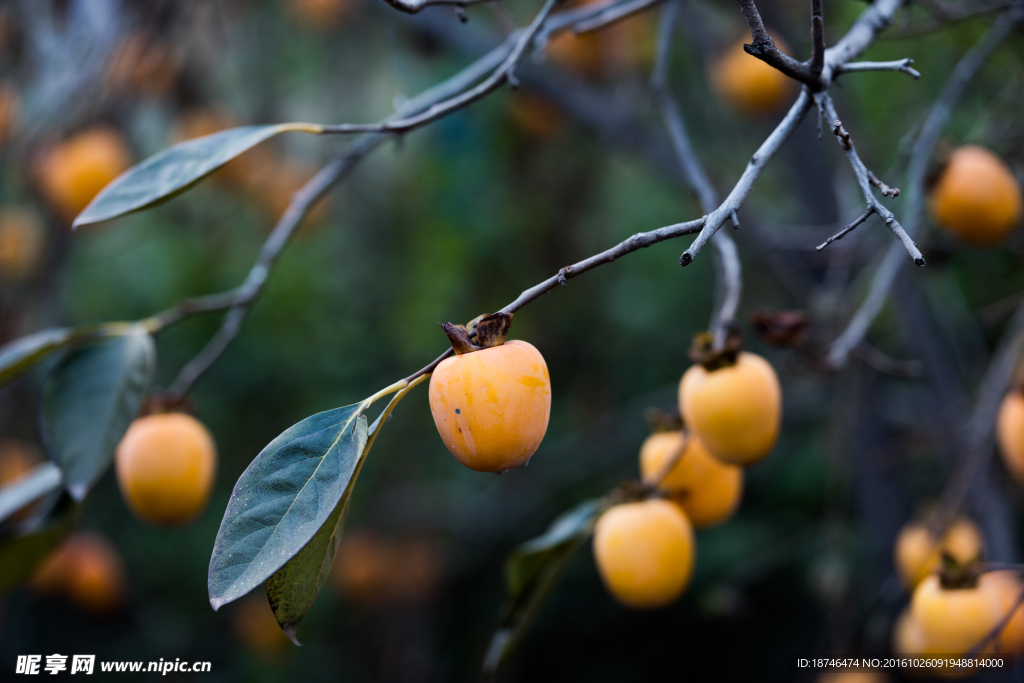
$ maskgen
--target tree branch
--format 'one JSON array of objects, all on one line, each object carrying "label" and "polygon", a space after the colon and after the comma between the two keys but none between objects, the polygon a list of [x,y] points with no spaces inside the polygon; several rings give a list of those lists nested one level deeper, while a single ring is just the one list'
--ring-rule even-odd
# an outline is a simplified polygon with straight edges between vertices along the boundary
[{"label": "tree branch", "polygon": [[825,40],[822,4],[822,0],[811,0],[811,18],[812,52],[808,65],[811,76],[818,79],[823,71],[826,47]]},{"label": "tree branch", "polygon": [[[694,150],[679,107],[666,86],[668,62],[673,32],[678,11],[678,0],[671,0],[663,11],[659,25],[654,64],[650,83],[654,98],[661,112],[680,166],[687,182],[697,197],[702,211],[706,214],[713,212],[719,201],[717,194]],[[727,232],[718,232],[713,240],[716,248],[716,301],[710,325],[716,348],[724,345],[727,327],[734,319],[742,295],[742,270],[735,242]],[[738,224],[734,210],[729,216]]]},{"label": "tree branch", "polygon": [[[911,237],[915,234],[920,217],[924,196],[924,180],[931,155],[952,108],[973,76],[1011,31],[1024,17],[1024,2],[1018,0],[1013,7],[1003,13],[958,63],[924,122],[913,147],[904,188],[907,199],[904,230]],[[844,331],[831,345],[828,355],[829,364],[836,369],[845,363],[851,349],[857,346],[880,311],[904,259],[901,257],[899,245],[892,244],[875,274],[867,297],[857,310]]]},{"label": "tree branch", "polygon": [[467,106],[479,100],[505,83],[517,85],[514,72],[551,12],[563,0],[546,0],[544,6],[527,28],[514,33],[506,40],[506,44],[511,44],[511,51],[498,67],[483,81],[474,87],[446,100],[436,103],[423,112],[409,117],[389,120],[374,124],[341,124],[324,126],[322,132],[326,134],[340,134],[382,132],[402,133],[415,129]]},{"label": "tree branch", "polygon": [[857,153],[850,136],[843,127],[830,96],[826,93],[821,93],[818,97],[820,104],[827,116],[833,120],[833,132],[845,152],[862,191],[867,207],[880,216],[899,239],[916,265],[921,266],[925,265],[925,260],[917,246],[890,211],[875,197],[871,189],[872,184],[879,186],[886,195],[899,196],[899,190],[893,190],[879,181],[867,168]]},{"label": "tree branch", "polygon": [[468,6],[491,2],[496,0],[384,0],[387,4],[400,11],[407,14],[416,14],[427,7],[449,5],[454,6],[458,9],[462,9]]},{"label": "tree branch", "polygon": [[840,75],[846,73],[878,71],[894,71],[904,73],[916,80],[920,78],[920,73],[909,66],[915,62],[910,58],[905,58],[900,60],[881,62],[864,61],[845,64],[838,67],[835,71],[835,75]]},{"label": "tree branch", "polygon": [[689,248],[685,250],[680,258],[680,265],[687,266],[726,220],[731,220],[732,214],[739,209],[766,165],[793,131],[812,106],[812,96],[804,89],[786,115],[751,158],[746,168],[731,192],[720,206],[707,216],[703,228]]},{"label": "tree branch", "polygon": [[[817,74],[813,74],[809,65],[798,61],[782,52],[776,45],[766,30],[758,10],[753,0],[738,0],[740,9],[746,19],[752,38],[752,44],[745,44],[744,49],[747,53],[767,63],[786,75],[807,85],[818,86],[820,82],[819,77],[821,70]],[[818,3],[818,7],[820,15],[820,0],[811,0]]]}]

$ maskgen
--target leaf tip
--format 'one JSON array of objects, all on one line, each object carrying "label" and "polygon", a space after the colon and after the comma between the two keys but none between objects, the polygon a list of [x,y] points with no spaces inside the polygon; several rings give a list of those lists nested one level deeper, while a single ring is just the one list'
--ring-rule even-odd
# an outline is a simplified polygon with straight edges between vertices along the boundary
[{"label": "leaf tip", "polygon": [[76,502],[82,502],[84,499],[88,490],[88,486],[83,483],[76,483],[74,484],[68,484],[67,487],[68,492],[74,500]]},{"label": "leaf tip", "polygon": [[289,623],[281,627],[286,636],[290,639],[292,643],[298,647],[302,647],[302,644],[298,641],[297,636],[298,622],[293,623]]}]

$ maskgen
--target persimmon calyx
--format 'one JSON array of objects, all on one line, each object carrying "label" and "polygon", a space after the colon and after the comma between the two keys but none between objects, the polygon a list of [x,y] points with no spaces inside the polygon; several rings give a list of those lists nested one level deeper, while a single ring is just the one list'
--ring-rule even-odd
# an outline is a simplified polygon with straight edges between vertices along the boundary
[{"label": "persimmon calyx", "polygon": [[737,328],[731,327],[727,330],[725,342],[717,349],[714,342],[714,335],[710,332],[702,332],[695,335],[688,355],[693,362],[701,365],[710,372],[735,365],[742,348],[742,341],[741,334]]},{"label": "persimmon calyx", "polygon": [[975,588],[978,584],[978,580],[983,570],[983,563],[980,557],[976,557],[966,562],[961,562],[948,553],[943,551],[941,559],[941,566],[939,572],[940,585],[946,590],[967,589]]},{"label": "persimmon calyx", "polygon": [[460,355],[502,345],[505,341],[511,326],[513,314],[509,313],[500,312],[478,316],[465,326],[448,323],[440,324],[449,340],[456,355]]}]

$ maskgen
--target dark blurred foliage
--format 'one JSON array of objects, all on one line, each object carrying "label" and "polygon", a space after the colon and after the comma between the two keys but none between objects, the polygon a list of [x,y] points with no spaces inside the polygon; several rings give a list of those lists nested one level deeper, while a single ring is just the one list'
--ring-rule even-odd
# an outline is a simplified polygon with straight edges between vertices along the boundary
[{"label": "dark blurred foliage", "polygon": [[[654,136],[662,157],[546,108],[540,129],[515,113],[518,95],[504,91],[381,150],[330,195],[327,211],[295,236],[236,341],[191,393],[199,416],[216,437],[220,458],[215,498],[197,523],[175,531],[152,529],[130,516],[111,472],[88,498],[79,526],[110,537],[128,565],[130,599],[121,613],[94,619],[65,601],[18,590],[0,602],[0,661],[6,678],[18,653],[96,653],[102,660],[210,659],[209,681],[474,681],[502,601],[502,561],[512,547],[540,532],[559,511],[635,476],[645,407],[672,408],[691,336],[705,327],[714,295],[711,253],[684,270],[676,265],[683,243],[663,243],[587,274],[517,313],[511,336],[529,340],[543,352],[551,371],[555,399],[547,438],[530,465],[498,477],[470,472],[448,455],[431,422],[424,387],[402,402],[376,446],[356,489],[347,527],[376,537],[408,562],[408,543],[426,543],[432,579],[415,598],[361,599],[329,584],[299,631],[304,648],[245,650],[233,623],[240,605],[212,612],[205,596],[209,553],[233,483],[260,449],[288,426],[315,412],[354,402],[425,364],[446,346],[437,322],[462,322],[501,306],[557,269],[634,234],[701,214],[676,172],[646,88],[649,44],[607,77],[574,75],[551,61],[530,68],[581,82]],[[891,539],[920,503],[936,496],[956,454],[952,438],[1000,331],[1024,287],[1024,241],[1018,232],[1002,250],[973,251],[930,229],[920,241],[930,265],[907,273],[869,340],[890,356],[924,361],[919,379],[887,376],[857,358],[841,374],[824,375],[799,351],[765,347],[746,323],[752,309],[805,309],[811,313],[809,349],[832,340],[866,288],[871,268],[893,236],[874,220],[833,253],[814,255],[812,247],[862,211],[845,160],[827,132],[818,140],[812,115],[772,163],[740,214],[746,345],[772,360],[785,386],[785,430],[772,456],[749,471],[746,496],[736,519],[698,535],[696,580],[680,603],[654,614],[625,610],[605,594],[587,550],[575,559],[500,681],[791,680],[794,656],[814,652],[887,652],[890,623],[901,601],[891,589]],[[73,233],[39,196],[32,165],[45,146],[99,121],[120,129],[138,161],[172,143],[186,113],[214,109],[236,123],[372,121],[475,58],[444,31],[495,44],[503,15],[486,6],[471,8],[465,27],[444,7],[412,20],[381,3],[347,0],[337,16],[300,17],[330,3],[238,0],[199,3],[29,0],[0,4],[0,70],[20,96],[18,119],[1,152],[0,203],[29,207],[49,217],[44,265],[28,282],[2,285],[0,333],[4,341],[48,325],[142,318],[189,296],[227,289],[242,280],[283,203],[245,192],[218,176],[158,209]],[[885,34],[865,56],[876,61],[913,56],[923,78],[880,72],[845,76],[832,93],[863,158],[888,183],[899,185],[909,137],[957,60],[983,31],[992,13],[938,27],[920,8]],[[745,34],[736,5],[695,0],[685,6],[669,84],[681,103],[697,148],[720,192],[727,190],[778,118],[742,119],[718,103],[706,81],[709,59]],[[966,141],[989,145],[1021,176],[1024,165],[1024,39],[1018,32],[981,71],[945,130],[945,149]],[[1016,492],[998,470],[973,501],[995,559],[1016,560]],[[220,317],[211,315],[185,322],[159,336],[157,385],[165,386],[214,331]],[[348,141],[291,134],[269,144],[262,170],[315,168]],[[39,372],[0,391],[1,433],[35,440]],[[761,7],[767,23],[801,56],[810,52],[805,3],[788,0]],[[865,5],[846,0],[826,4],[828,37],[837,40]],[[507,0],[507,14],[525,23],[538,3]],[[111,74],[119,53],[128,75]]]}]

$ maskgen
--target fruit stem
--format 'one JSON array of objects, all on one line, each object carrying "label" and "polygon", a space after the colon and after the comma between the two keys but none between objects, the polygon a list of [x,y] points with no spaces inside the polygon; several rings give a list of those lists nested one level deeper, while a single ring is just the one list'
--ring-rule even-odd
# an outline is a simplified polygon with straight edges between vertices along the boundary
[{"label": "fruit stem", "polygon": [[376,393],[363,401],[363,405],[364,409],[368,407],[378,400],[383,397],[401,390],[409,386],[409,381],[402,379]]}]

